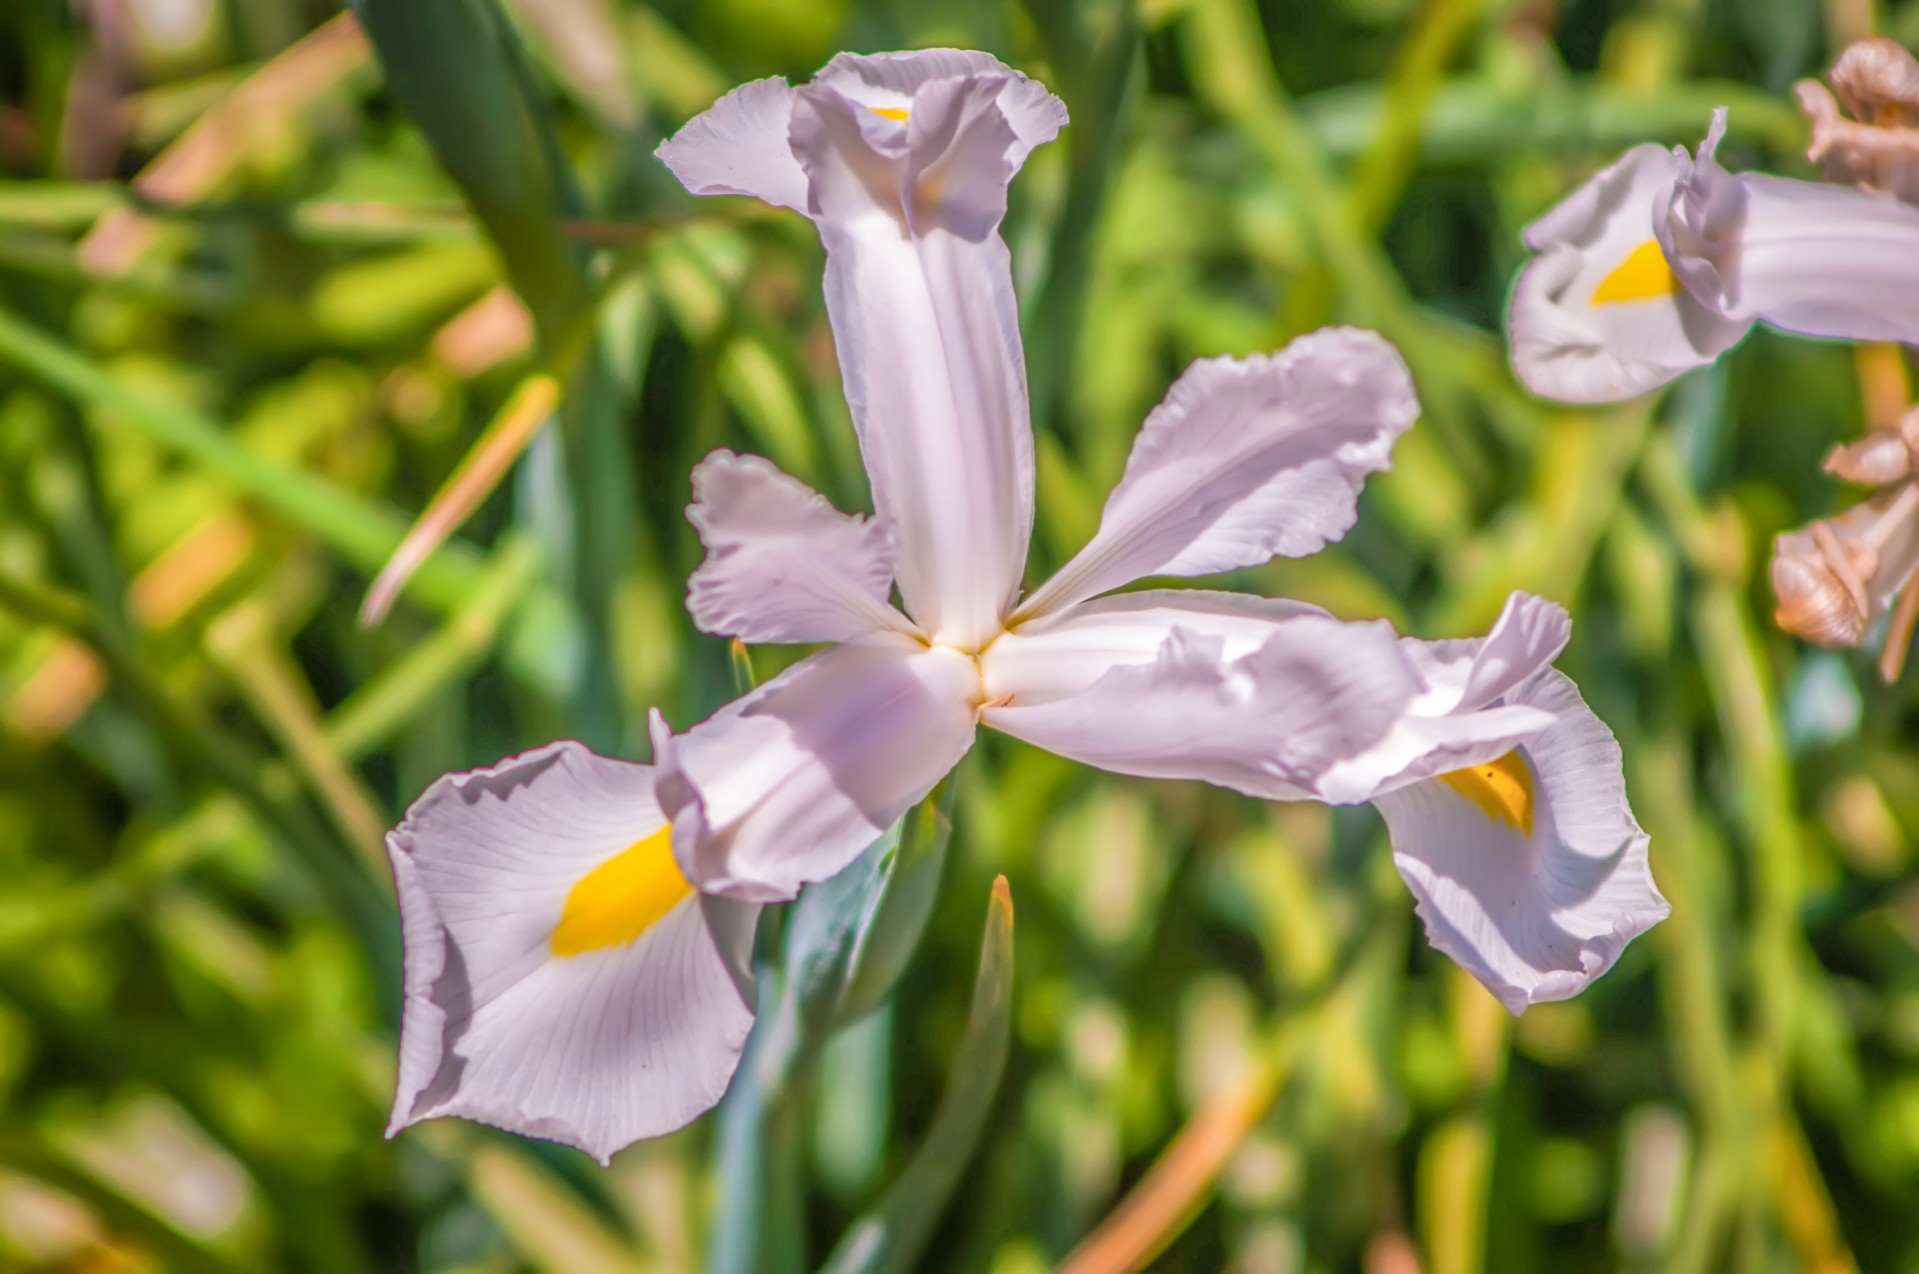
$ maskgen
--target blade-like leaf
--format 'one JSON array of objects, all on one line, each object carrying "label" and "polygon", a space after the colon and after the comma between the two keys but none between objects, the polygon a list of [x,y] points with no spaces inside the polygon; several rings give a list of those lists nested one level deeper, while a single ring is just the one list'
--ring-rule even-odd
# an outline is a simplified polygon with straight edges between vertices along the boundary
[{"label": "blade-like leaf", "polygon": [[787,986],[803,1036],[801,1047],[808,1059],[835,1028],[872,1011],[890,992],[917,947],[937,891],[950,832],[947,810],[952,785],[946,785],[897,822],[884,836],[837,876],[808,888],[794,906],[786,933]]},{"label": "blade-like leaf", "polygon": [[834,1030],[878,1007],[890,993],[918,945],[936,893],[950,833],[950,783],[920,803],[836,877],[808,887],[792,906],[784,935],[782,964],[759,970],[762,1008],[741,1064],[720,1111],[721,1175],[730,1210],[716,1230],[708,1268],[715,1274],[768,1270],[791,1259],[799,1224],[794,1175],[800,1129],[797,1084],[814,1067]]},{"label": "blade-like leaf", "polygon": [[[0,309],[0,361],[15,364],[83,406],[104,412],[101,425],[127,427],[190,459],[322,541],[355,567],[375,573],[403,540],[407,525],[390,509],[336,487],[324,479],[249,450],[218,425],[186,407],[152,398],[115,377],[79,352]],[[416,596],[438,610],[459,607],[479,578],[479,561],[469,545],[448,544],[420,569],[413,583]]]},{"label": "blade-like leaf", "polygon": [[874,1208],[851,1225],[822,1269],[830,1274],[883,1274],[914,1269],[982,1133],[1004,1069],[1009,1040],[1013,965],[1013,908],[1006,880],[1000,876],[993,886],[968,1029],[954,1058],[949,1083],[930,1130],[907,1167]]},{"label": "blade-like leaf", "polygon": [[562,233],[561,220],[580,213],[578,193],[558,146],[548,113],[509,24],[493,0],[353,0],[352,8],[374,45],[394,100],[423,133],[501,251],[509,276],[531,310],[544,340],[551,346],[580,308],[586,291],[581,259]]},{"label": "blade-like leaf", "polygon": [[869,892],[862,912],[846,979],[838,999],[834,1024],[841,1027],[871,1013],[890,995],[916,951],[931,914],[940,883],[952,828],[950,819],[953,785],[949,782],[905,816],[898,828],[898,849],[882,867],[877,889]]}]

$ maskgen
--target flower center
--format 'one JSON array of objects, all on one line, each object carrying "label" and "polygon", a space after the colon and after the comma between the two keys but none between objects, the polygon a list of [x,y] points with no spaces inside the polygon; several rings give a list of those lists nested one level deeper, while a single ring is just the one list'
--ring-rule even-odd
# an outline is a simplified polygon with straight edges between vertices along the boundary
[{"label": "flower center", "polygon": [[549,944],[554,955],[565,958],[634,942],[694,890],[681,873],[672,852],[670,825],[664,825],[584,875],[569,892]]},{"label": "flower center", "polygon": [[974,685],[970,702],[976,710],[990,705],[985,686],[985,675],[981,660],[984,646],[967,647],[946,642],[929,640],[925,642],[929,655],[949,659],[956,658],[966,660],[973,670]]},{"label": "flower center", "polygon": [[1439,780],[1477,806],[1490,820],[1515,828],[1529,838],[1533,833],[1536,795],[1533,774],[1526,760],[1515,750],[1487,763],[1467,767],[1439,775]]}]

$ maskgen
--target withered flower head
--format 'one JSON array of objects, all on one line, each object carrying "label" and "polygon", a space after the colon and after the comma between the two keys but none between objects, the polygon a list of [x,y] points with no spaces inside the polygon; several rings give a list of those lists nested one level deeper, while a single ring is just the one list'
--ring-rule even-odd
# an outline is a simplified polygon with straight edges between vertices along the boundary
[{"label": "withered flower head", "polygon": [[1895,41],[1881,37],[1856,42],[1841,54],[1829,76],[1833,91],[1811,79],[1794,86],[1798,103],[1813,127],[1808,159],[1821,164],[1828,179],[1889,192],[1906,201],[1919,203],[1919,59]]},{"label": "withered flower head", "polygon": [[1840,55],[1828,78],[1853,118],[1881,125],[1912,122],[1919,103],[1919,59],[1896,41],[1882,36],[1855,42]]},{"label": "withered flower head", "polygon": [[1835,447],[1828,455],[1823,466],[1826,471],[1846,481],[1871,486],[1884,486],[1909,476],[1919,469],[1919,408],[1914,408],[1896,425],[1872,430],[1856,442]]},{"label": "withered flower head", "polygon": [[1887,611],[1919,566],[1919,485],[1907,478],[1844,513],[1812,523],[1805,529],[1778,536],[1770,575],[1778,602],[1776,621],[1784,631],[1822,646],[1857,647],[1875,621]]}]

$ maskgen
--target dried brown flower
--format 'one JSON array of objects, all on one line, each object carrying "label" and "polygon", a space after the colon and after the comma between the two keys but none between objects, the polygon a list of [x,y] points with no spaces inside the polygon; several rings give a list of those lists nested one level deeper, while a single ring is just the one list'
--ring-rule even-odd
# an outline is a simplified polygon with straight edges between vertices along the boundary
[{"label": "dried brown flower", "polygon": [[1919,203],[1919,59],[1895,41],[1882,37],[1857,42],[1841,54],[1829,76],[1833,90],[1811,79],[1794,86],[1798,103],[1813,127],[1808,159],[1820,163],[1829,180],[1888,192],[1908,202]]}]

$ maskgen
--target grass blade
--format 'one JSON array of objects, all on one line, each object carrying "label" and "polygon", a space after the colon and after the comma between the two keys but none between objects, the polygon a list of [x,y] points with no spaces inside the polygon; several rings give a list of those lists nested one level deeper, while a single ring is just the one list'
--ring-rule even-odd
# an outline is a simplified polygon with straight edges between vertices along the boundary
[{"label": "grass blade", "polygon": [[581,308],[586,294],[581,260],[562,232],[560,220],[580,213],[578,194],[554,136],[551,123],[511,27],[493,0],[355,0],[353,7],[384,67],[390,94],[424,134],[501,251],[510,277],[532,312],[545,340],[553,345]]},{"label": "grass blade", "polygon": [[[82,405],[111,413],[113,418],[193,460],[329,545],[353,566],[373,574],[385,562],[406,535],[405,523],[391,510],[344,491],[307,472],[266,459],[238,443],[220,426],[187,408],[149,398],[123,384],[86,357],[7,312],[0,309],[0,360],[10,361]],[[416,576],[416,593],[436,609],[447,610],[457,606],[478,578],[478,560],[470,548],[455,545],[425,564]]]},{"label": "grass blade", "polygon": [[823,1267],[830,1274],[875,1274],[916,1269],[924,1249],[984,1129],[1006,1061],[1010,1033],[1013,968],[1013,910],[1009,887],[1003,876],[996,879],[991,892],[981,959],[968,1029],[955,1056],[948,1087],[927,1136],[904,1171],[874,1208],[851,1226]]}]

